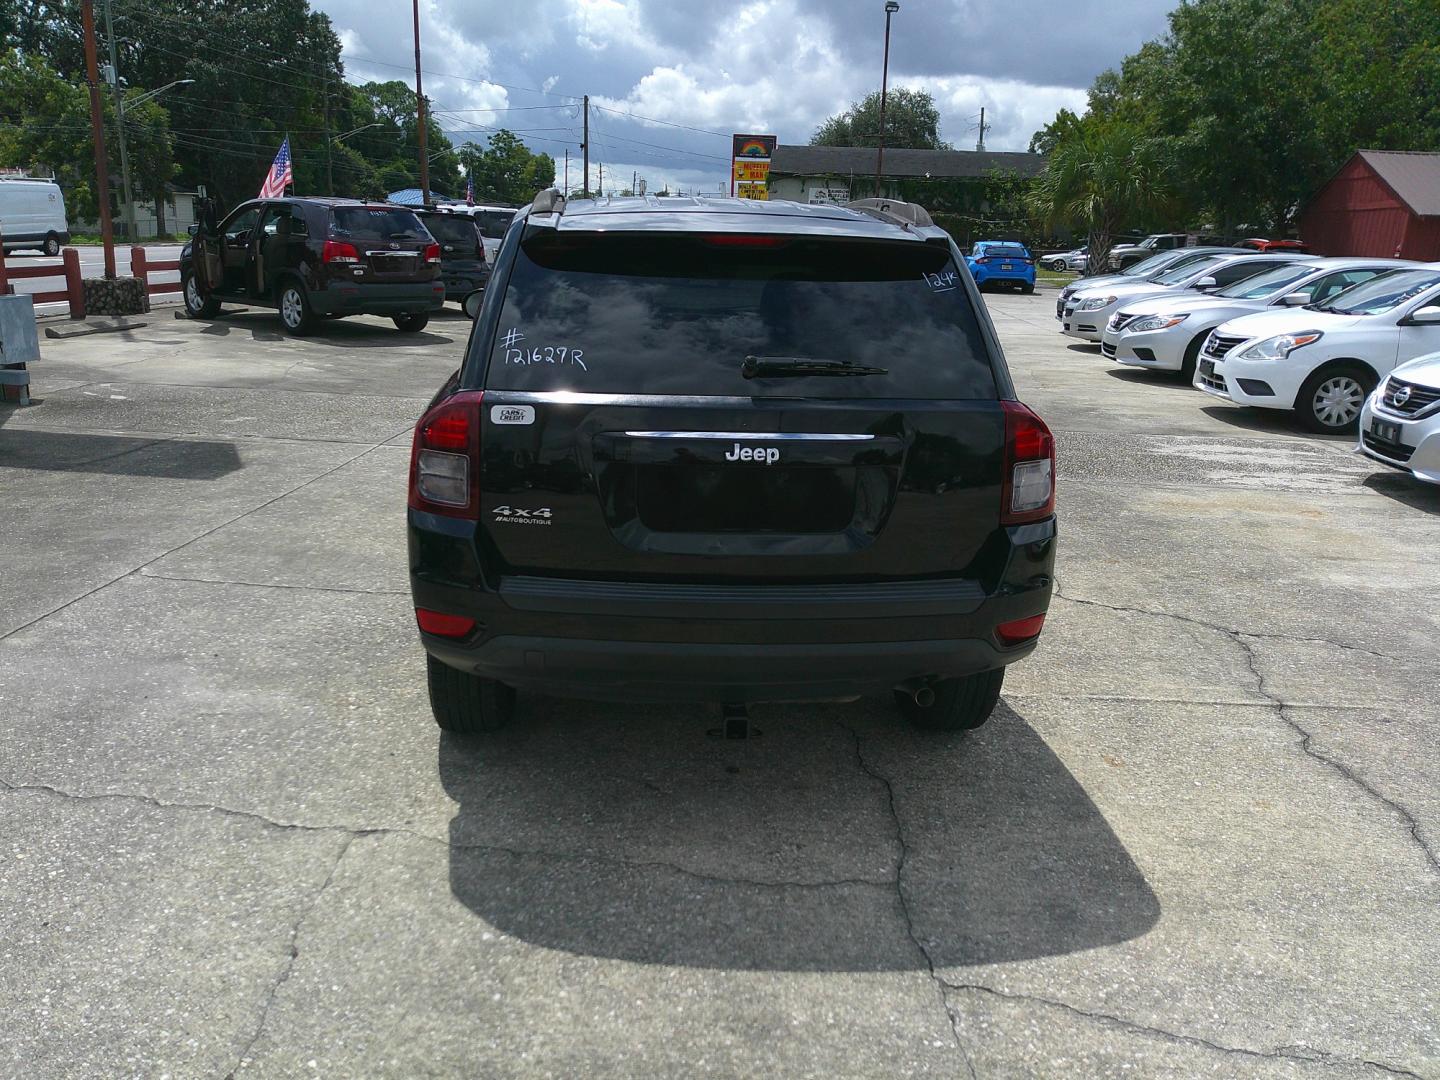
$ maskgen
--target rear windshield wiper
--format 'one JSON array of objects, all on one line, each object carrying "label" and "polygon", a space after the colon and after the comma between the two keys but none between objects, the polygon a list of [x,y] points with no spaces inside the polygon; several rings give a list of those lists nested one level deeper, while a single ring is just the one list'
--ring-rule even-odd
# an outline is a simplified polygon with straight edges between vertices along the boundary
[{"label": "rear windshield wiper", "polygon": [[884,375],[889,373],[887,368],[857,364],[849,361],[829,359],[786,356],[759,356],[749,355],[744,358],[741,368],[741,375],[747,379],[771,377]]}]

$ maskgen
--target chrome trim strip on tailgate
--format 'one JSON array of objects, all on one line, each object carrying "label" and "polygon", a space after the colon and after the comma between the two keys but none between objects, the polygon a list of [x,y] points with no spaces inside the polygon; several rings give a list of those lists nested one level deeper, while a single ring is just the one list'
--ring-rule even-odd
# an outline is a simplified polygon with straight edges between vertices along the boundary
[{"label": "chrome trim strip on tailgate", "polygon": [[793,441],[872,441],[876,437],[871,434],[764,432],[670,431],[625,431],[624,436],[636,438],[673,439],[685,440],[758,441],[788,440]]}]

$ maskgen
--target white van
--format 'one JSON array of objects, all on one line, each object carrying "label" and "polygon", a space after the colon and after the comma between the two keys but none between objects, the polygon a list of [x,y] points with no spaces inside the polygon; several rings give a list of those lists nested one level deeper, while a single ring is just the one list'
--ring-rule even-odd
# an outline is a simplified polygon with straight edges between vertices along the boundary
[{"label": "white van", "polygon": [[35,249],[47,255],[58,255],[63,244],[69,243],[70,237],[63,195],[58,185],[51,180],[0,178],[0,232],[4,250]]}]

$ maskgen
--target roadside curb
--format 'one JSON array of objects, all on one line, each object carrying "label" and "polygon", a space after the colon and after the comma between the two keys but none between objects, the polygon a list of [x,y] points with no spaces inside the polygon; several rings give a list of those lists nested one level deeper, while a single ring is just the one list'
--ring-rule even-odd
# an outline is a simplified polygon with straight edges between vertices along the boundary
[{"label": "roadside curb", "polygon": [[142,328],[149,324],[143,321],[135,321],[122,317],[100,323],[88,321],[61,326],[47,326],[44,331],[47,339],[66,339],[104,333],[117,332]]}]

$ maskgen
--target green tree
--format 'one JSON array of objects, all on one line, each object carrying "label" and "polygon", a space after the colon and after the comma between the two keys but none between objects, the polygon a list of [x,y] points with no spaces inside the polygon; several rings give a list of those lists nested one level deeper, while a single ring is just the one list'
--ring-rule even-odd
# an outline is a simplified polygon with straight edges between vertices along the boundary
[{"label": "green tree", "polygon": [[1049,230],[1061,224],[1086,231],[1092,265],[1103,265],[1108,257],[1114,234],[1129,223],[1167,211],[1173,198],[1173,165],[1164,142],[1144,134],[1128,125],[1089,118],[1069,131],[1047,157],[1046,168],[1027,195],[1030,208]]},{"label": "green tree", "polygon": [[[898,88],[887,93],[885,115],[885,143],[886,147],[929,149],[952,149],[939,136],[939,113],[932,96],[928,92]],[[879,141],[880,125],[879,113],[880,93],[876,90],[844,112],[827,119],[813,135],[809,144],[828,146],[877,146]]]},{"label": "green tree", "polygon": [[[66,80],[41,57],[10,51],[0,54],[0,159],[39,171],[52,170],[66,193],[69,213],[73,218],[93,220],[98,217],[88,89]],[[161,193],[175,171],[173,145],[166,110],[153,100],[126,112],[126,133],[136,197]],[[118,132],[111,94],[101,96],[108,146],[118,147]],[[118,148],[112,162],[118,172]]]},{"label": "green tree", "polygon": [[[407,182],[384,188],[386,193],[405,187],[418,187],[419,135],[416,94],[404,81],[393,80],[348,87],[345,117],[351,128],[363,128],[345,141],[372,164],[382,187],[403,170],[408,177]],[[453,197],[463,193],[463,180],[453,144],[440,127],[433,114],[427,110],[426,130],[431,190]],[[379,179],[380,172],[389,179]]]},{"label": "green tree", "polygon": [[533,153],[513,132],[502,128],[488,138],[488,144],[482,151],[475,143],[468,144],[460,150],[461,167],[473,177],[477,199],[516,204],[528,203],[537,192],[555,184],[555,165],[550,155]]}]

